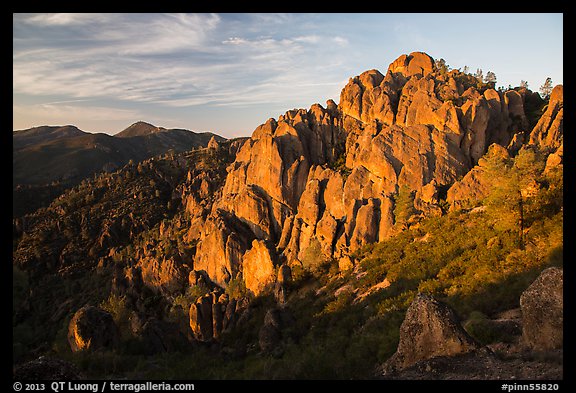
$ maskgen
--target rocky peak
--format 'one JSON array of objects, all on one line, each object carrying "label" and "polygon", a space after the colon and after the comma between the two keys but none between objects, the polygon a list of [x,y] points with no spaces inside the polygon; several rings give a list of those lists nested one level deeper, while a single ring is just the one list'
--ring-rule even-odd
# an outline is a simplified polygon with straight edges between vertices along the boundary
[{"label": "rocky peak", "polygon": [[403,54],[391,63],[388,68],[388,72],[395,73],[399,73],[407,77],[416,75],[425,76],[434,70],[434,58],[423,52],[413,52],[408,55]]},{"label": "rocky peak", "polygon": [[123,138],[127,137],[142,136],[148,135],[163,131],[165,129],[161,127],[157,127],[151,124],[142,121],[138,121],[117,134],[114,136]]},{"label": "rocky peak", "polygon": [[209,149],[213,149],[217,150],[220,146],[220,145],[214,136],[212,136],[207,146]]}]

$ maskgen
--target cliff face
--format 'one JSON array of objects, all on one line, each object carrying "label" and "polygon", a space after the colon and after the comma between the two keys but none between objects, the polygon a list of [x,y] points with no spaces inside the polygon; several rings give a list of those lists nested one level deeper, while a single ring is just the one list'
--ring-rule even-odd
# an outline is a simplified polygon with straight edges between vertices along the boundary
[{"label": "cliff face", "polygon": [[[305,265],[306,255],[313,254],[320,259],[342,258],[366,244],[384,240],[398,229],[395,203],[400,187],[406,186],[413,194],[416,217],[442,214],[437,197],[465,175],[463,183],[482,177],[480,168],[470,172],[492,144],[517,149],[529,131],[521,94],[514,90],[500,92],[480,83],[473,77],[455,70],[448,72],[436,68],[434,59],[424,53],[416,52],[400,57],[390,64],[386,74],[371,69],[351,79],[341,92],[339,105],[329,100],[325,108],[316,103],[308,110],[291,110],[277,120],[271,119],[257,128],[238,153],[235,160],[229,167],[221,199],[214,204],[203,229],[197,236],[198,245],[193,264],[195,270],[205,270],[218,285],[225,286],[231,278],[243,277],[245,282],[253,282],[242,265],[250,260],[250,266],[286,263],[290,266]],[[548,145],[557,148],[562,142],[562,87],[555,89],[548,109],[529,137],[531,143]],[[481,188],[463,184],[461,194],[483,193]],[[266,242],[266,253],[252,250],[255,244],[259,245]]]}]

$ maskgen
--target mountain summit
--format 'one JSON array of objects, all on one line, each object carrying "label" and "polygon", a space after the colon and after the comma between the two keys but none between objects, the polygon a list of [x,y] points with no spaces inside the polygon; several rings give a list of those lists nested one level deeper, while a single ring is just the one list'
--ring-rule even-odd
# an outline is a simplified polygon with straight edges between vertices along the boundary
[{"label": "mountain summit", "polygon": [[142,121],[138,121],[115,135],[117,137],[126,138],[124,137],[144,136],[160,132],[167,130],[161,127],[157,127],[151,124]]}]

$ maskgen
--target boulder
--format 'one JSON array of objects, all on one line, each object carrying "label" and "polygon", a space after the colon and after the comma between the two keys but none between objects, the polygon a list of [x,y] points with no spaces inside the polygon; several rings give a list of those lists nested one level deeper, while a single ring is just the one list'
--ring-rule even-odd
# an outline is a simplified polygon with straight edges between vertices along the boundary
[{"label": "boulder", "polygon": [[272,325],[264,324],[259,331],[259,341],[258,341],[261,351],[266,352],[271,352],[279,347],[281,340],[281,334],[278,328]]},{"label": "boulder", "polygon": [[13,374],[13,380],[20,381],[53,380],[79,380],[83,378],[75,365],[69,362],[59,359],[42,356],[37,359],[30,361],[15,367]]},{"label": "boulder", "polygon": [[284,264],[283,264],[279,267],[278,271],[277,282],[281,284],[285,284],[289,283],[292,279],[291,269],[288,265]]},{"label": "boulder", "polygon": [[338,265],[339,269],[341,272],[348,271],[352,270],[354,268],[354,264],[352,259],[348,256],[344,256],[338,260]]},{"label": "boulder", "polygon": [[367,204],[360,206],[356,215],[356,221],[353,233],[352,234],[350,242],[350,250],[355,251],[363,245],[376,242],[378,240],[378,236],[380,217],[380,208],[379,210],[380,200],[372,198],[368,200]]},{"label": "boulder", "polygon": [[227,294],[222,293],[220,289],[216,288],[212,292],[205,295],[198,299],[190,306],[189,313],[189,324],[195,338],[200,341],[209,342],[215,340],[219,340],[221,333],[235,324],[237,317],[237,312],[239,309],[238,302],[234,299],[230,299]]},{"label": "boulder", "polygon": [[522,336],[524,344],[529,348],[539,351],[549,350],[562,348],[563,344],[563,270],[558,268],[553,267],[545,270],[539,276],[522,294],[520,300],[520,304],[522,312]]},{"label": "boulder", "polygon": [[225,211],[217,210],[207,219],[202,231],[201,237],[198,243],[193,265],[195,270],[200,271],[205,271],[210,280],[219,285],[225,287],[231,277],[235,277],[241,269],[242,257],[248,248],[254,237],[253,233],[247,225]]},{"label": "boulder", "polygon": [[396,352],[382,367],[385,374],[396,372],[406,368],[420,361],[442,356],[452,356],[467,353],[482,347],[470,337],[461,326],[459,320],[453,310],[446,305],[426,295],[418,294],[408,309],[404,320],[400,328],[400,341]]},{"label": "boulder", "polygon": [[549,154],[546,161],[545,171],[543,172],[547,173],[551,171],[556,168],[560,168],[562,167],[563,159],[563,144],[561,144],[557,150],[553,153]]},{"label": "boulder", "polygon": [[115,347],[119,341],[119,332],[111,314],[99,308],[87,305],[76,311],[69,324],[68,329],[68,341],[73,352],[89,350],[95,350]]}]

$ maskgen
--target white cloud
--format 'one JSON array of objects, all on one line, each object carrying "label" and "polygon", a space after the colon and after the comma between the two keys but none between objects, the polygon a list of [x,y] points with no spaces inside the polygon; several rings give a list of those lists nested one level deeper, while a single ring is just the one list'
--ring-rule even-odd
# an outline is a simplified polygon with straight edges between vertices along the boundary
[{"label": "white cloud", "polygon": [[344,37],[338,36],[337,36],[332,39],[337,45],[344,47],[348,45],[349,43],[348,39]]},{"label": "white cloud", "polygon": [[79,25],[83,25],[89,23],[102,23],[109,22],[115,19],[115,15],[113,14],[76,13],[51,13],[47,14],[41,14],[25,15],[23,21],[29,24],[44,26],[58,26]]},{"label": "white cloud", "polygon": [[240,45],[247,44],[250,42],[246,40],[239,37],[231,37],[221,42],[224,44]]}]

